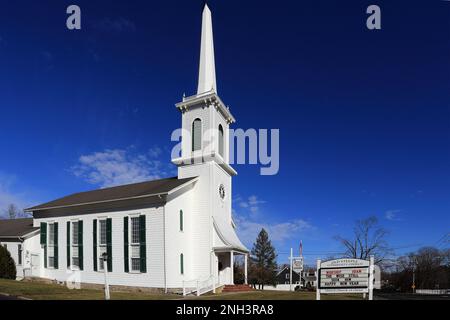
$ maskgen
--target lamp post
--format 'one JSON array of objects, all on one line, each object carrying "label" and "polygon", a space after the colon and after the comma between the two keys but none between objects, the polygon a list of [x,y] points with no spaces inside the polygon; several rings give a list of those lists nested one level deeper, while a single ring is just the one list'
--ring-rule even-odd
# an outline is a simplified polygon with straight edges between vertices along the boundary
[{"label": "lamp post", "polygon": [[107,273],[108,273],[107,264],[108,257],[107,253],[103,253],[102,255],[102,259],[104,272],[105,294],[105,300],[110,300],[110,293],[108,280]]}]

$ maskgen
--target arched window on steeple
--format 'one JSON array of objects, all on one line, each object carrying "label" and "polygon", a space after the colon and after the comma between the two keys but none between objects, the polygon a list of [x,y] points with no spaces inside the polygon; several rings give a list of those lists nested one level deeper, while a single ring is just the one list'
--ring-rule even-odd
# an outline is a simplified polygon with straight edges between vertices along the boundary
[{"label": "arched window on steeple", "polygon": [[222,125],[220,124],[218,129],[219,133],[219,153],[223,158],[224,156],[224,131]]},{"label": "arched window on steeple", "polygon": [[201,150],[202,130],[202,123],[201,119],[198,118],[194,120],[192,126],[192,151],[194,151]]}]

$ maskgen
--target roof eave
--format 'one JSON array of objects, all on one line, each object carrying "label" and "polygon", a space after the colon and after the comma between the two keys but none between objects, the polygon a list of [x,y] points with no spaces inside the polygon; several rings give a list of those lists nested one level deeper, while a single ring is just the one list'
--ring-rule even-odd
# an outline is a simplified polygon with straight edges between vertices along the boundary
[{"label": "roof eave", "polygon": [[229,124],[237,122],[229,109],[223,102],[219,96],[218,96],[214,90],[209,91],[203,94],[191,96],[192,97],[183,98],[183,101],[176,104],[175,106],[182,112],[186,110],[190,107],[198,104],[202,102],[206,104],[212,104],[221,111],[224,117]]},{"label": "roof eave", "polygon": [[68,205],[49,207],[35,207],[24,209],[25,212],[34,212],[46,210],[50,210],[66,208],[83,206],[90,205],[106,203],[114,202],[131,200],[138,199],[154,197],[158,197],[162,198],[170,192],[168,190],[167,192],[154,194],[146,195],[131,197],[114,199],[98,201],[88,202],[84,203],[80,203]]}]

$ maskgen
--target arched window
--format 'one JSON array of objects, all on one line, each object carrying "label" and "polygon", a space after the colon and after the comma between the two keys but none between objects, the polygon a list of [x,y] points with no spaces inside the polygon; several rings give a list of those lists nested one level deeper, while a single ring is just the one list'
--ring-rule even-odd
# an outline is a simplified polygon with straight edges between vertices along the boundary
[{"label": "arched window", "polygon": [[201,119],[198,118],[194,120],[192,126],[192,151],[194,151],[201,150],[202,130],[202,123]]},{"label": "arched window", "polygon": [[184,274],[184,257],[183,253],[181,254],[180,255],[180,272],[183,276]]},{"label": "arched window", "polygon": [[219,130],[218,128],[219,134],[219,153],[223,158],[224,156],[224,131],[222,125],[219,125]]},{"label": "arched window", "polygon": [[180,210],[179,217],[180,221],[179,222],[180,228],[179,226],[181,232],[182,231],[184,230],[184,219],[183,210]]}]

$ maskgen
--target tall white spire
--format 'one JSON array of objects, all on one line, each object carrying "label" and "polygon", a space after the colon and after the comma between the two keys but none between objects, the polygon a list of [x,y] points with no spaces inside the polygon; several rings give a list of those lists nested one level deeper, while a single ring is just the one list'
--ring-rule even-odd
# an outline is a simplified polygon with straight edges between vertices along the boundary
[{"label": "tall white spire", "polygon": [[206,3],[203,11],[202,24],[201,46],[198,89],[197,94],[199,95],[212,90],[217,93],[214,50],[212,20],[211,11]]}]

